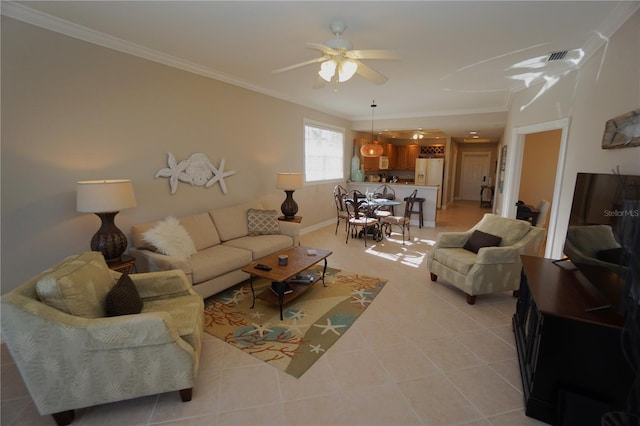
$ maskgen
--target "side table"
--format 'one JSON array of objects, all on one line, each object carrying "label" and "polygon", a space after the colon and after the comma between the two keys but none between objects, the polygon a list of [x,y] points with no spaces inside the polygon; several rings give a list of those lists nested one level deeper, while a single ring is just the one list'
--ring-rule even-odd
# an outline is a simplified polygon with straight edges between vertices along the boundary
[{"label": "side table", "polygon": [[[480,196],[480,206],[483,207],[492,207],[493,200],[495,187],[493,186],[485,185],[481,185]],[[490,191],[490,196],[489,200],[484,201],[483,196],[483,194],[486,188]]]},{"label": "side table", "polygon": [[118,259],[113,260],[107,262],[108,267],[113,270],[118,272],[125,273],[133,273],[135,266],[135,258],[131,256],[127,255],[123,255]]},{"label": "side table", "polygon": [[294,218],[293,219],[289,219],[284,216],[280,216],[279,215],[278,220],[283,221],[293,222],[297,223],[301,223],[302,219],[302,217],[300,216],[294,216]]}]

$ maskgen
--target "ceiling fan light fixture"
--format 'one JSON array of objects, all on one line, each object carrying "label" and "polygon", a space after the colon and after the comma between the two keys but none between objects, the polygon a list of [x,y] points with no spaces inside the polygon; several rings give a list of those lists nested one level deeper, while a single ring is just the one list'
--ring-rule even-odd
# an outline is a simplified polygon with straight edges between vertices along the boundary
[{"label": "ceiling fan light fixture", "polygon": [[338,66],[338,78],[339,82],[344,82],[349,80],[356,73],[358,66],[356,62],[351,60],[343,60]]},{"label": "ceiling fan light fixture", "polygon": [[335,60],[331,59],[322,63],[320,71],[318,72],[319,76],[325,80],[325,81],[330,82],[335,74],[336,69],[337,65]]}]

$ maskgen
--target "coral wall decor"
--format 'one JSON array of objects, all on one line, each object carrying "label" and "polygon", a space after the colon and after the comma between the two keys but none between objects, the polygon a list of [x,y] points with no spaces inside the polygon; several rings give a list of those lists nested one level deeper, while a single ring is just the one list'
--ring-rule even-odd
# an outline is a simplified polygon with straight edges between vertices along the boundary
[{"label": "coral wall decor", "polygon": [[223,193],[227,195],[227,190],[224,178],[232,175],[236,173],[235,171],[224,171],[225,161],[223,157],[216,169],[205,154],[200,153],[196,153],[192,155],[187,159],[177,163],[174,155],[170,151],[168,154],[168,167],[160,170],[156,173],[155,177],[165,177],[169,178],[171,194],[176,193],[178,181],[208,188],[218,182]]}]

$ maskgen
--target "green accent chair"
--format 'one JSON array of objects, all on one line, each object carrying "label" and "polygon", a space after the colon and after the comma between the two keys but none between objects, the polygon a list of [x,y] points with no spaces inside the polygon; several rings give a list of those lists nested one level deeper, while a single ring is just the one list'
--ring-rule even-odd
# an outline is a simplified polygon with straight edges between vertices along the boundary
[{"label": "green accent chair", "polygon": [[[474,227],[464,232],[446,232],[440,233],[434,246],[428,253],[427,264],[432,281],[437,281],[439,277],[466,293],[467,303],[474,304],[477,295],[513,291],[514,296],[518,295],[522,265],[520,255],[538,255],[545,236],[545,229],[532,226],[528,221],[505,218],[488,212]],[[501,238],[499,245],[482,247],[475,253],[464,248],[475,230]]]},{"label": "green accent chair", "polygon": [[2,335],[40,415],[52,415],[59,426],[73,422],[75,409],[178,390],[183,401],[189,401],[198,376],[204,317],[203,299],[192,290],[190,282],[181,270],[134,274],[129,275],[143,304],[140,313],[107,317],[107,295],[122,275],[109,269],[100,252],[85,252],[68,258],[1,297]]}]

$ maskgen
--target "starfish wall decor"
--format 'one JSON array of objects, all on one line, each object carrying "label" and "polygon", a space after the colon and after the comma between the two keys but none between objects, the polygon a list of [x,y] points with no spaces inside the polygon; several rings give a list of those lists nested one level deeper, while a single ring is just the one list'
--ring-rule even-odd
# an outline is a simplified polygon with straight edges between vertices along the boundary
[{"label": "starfish wall decor", "polygon": [[176,193],[178,181],[193,185],[209,187],[218,182],[223,193],[227,195],[227,190],[224,178],[232,175],[236,173],[235,171],[224,171],[225,159],[221,159],[219,166],[216,169],[205,154],[200,153],[196,153],[192,155],[187,159],[177,163],[174,155],[170,151],[168,154],[168,167],[160,170],[156,173],[155,177],[165,177],[169,178],[171,194]]}]

